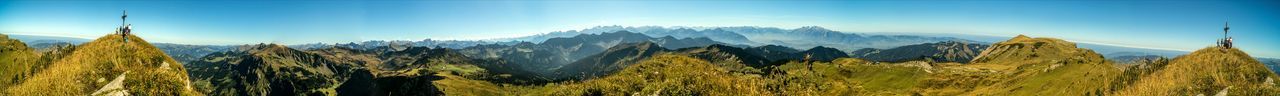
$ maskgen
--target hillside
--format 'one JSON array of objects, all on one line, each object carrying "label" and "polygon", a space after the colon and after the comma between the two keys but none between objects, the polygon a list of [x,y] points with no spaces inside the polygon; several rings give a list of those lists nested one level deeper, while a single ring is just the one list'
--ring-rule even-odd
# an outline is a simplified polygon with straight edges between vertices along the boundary
[{"label": "hillside", "polygon": [[[532,95],[536,96],[551,95],[555,96],[578,95],[774,95],[778,94],[801,95],[987,95],[1008,96],[1055,95],[1186,95],[1226,93],[1232,95],[1274,95],[1278,87],[1269,79],[1276,76],[1263,66],[1237,50],[1226,51],[1215,54],[1229,54],[1238,56],[1218,55],[1206,55],[1214,52],[1198,52],[1171,60],[1167,59],[1144,59],[1127,66],[1117,66],[1092,50],[1079,48],[1074,43],[1052,38],[1033,38],[1025,36],[1018,36],[1002,42],[996,43],[987,48],[967,64],[952,62],[934,62],[917,60],[898,62],[878,62],[852,58],[835,57],[843,53],[833,48],[817,47],[802,51],[776,46],[767,46],[744,48],[721,45],[713,45],[667,50],[656,43],[648,42],[618,44],[598,54],[594,54],[560,69],[561,74],[582,76],[576,79],[554,82],[523,84],[503,83],[487,77],[505,77],[494,73],[514,66],[493,67],[494,63],[502,66],[509,63],[487,61],[492,59],[470,59],[483,69],[465,70],[443,70],[448,69],[471,69],[468,64],[441,64],[429,63],[424,65],[451,65],[430,67],[416,71],[391,71],[370,67],[372,71],[356,71],[335,88],[338,94],[413,95]],[[415,50],[414,48],[396,49],[351,50],[342,48],[332,48],[309,51],[323,55],[336,55],[328,58],[361,58],[387,55],[386,51],[393,52]],[[419,61],[412,58],[389,58],[377,57],[369,61],[380,62],[363,64],[384,64],[386,60],[405,61]],[[430,53],[453,58],[447,49],[431,49],[446,53],[435,53],[428,51],[408,53]],[[812,56],[814,60],[803,60],[795,58],[803,54],[826,55]],[[766,56],[783,55],[780,60],[769,60]],[[402,56],[436,58],[430,55],[397,55]],[[361,59],[343,59],[337,61],[366,62]],[[427,59],[436,62],[469,63],[434,59]],[[482,75],[467,75],[467,72],[481,72]],[[1212,64],[1222,61],[1230,61],[1224,65]],[[351,54],[380,54],[376,55],[355,55]],[[1208,70],[1200,70],[1195,68],[1211,68]],[[754,63],[768,62],[760,65]]]},{"label": "hillside", "polygon": [[294,94],[332,94],[334,90],[330,87],[338,84],[345,78],[341,77],[342,73],[347,73],[350,66],[343,66],[331,61],[324,59],[320,56],[291,49],[281,45],[269,44],[261,44],[250,46],[243,46],[234,51],[218,52],[206,56],[201,60],[192,62],[188,66],[191,70],[191,78],[196,78],[198,83],[206,93],[213,95],[271,95]]},{"label": "hillside", "polygon": [[151,43],[163,51],[168,55],[181,62],[185,64],[190,62],[199,60],[200,58],[212,53],[217,52],[226,51],[231,49],[236,46],[218,45],[190,45],[182,44],[160,43]]},{"label": "hillside", "polygon": [[955,62],[966,63],[971,60],[985,49],[988,45],[957,41],[945,41],[943,42],[930,43],[902,46],[889,49],[873,49],[871,48],[861,49],[851,52],[852,56],[850,57],[860,58],[868,60],[887,62],[899,62],[915,60],[931,60],[937,62]]},{"label": "hillside", "polygon": [[1121,71],[1108,62],[1099,54],[1087,49],[1078,48],[1074,43],[1052,38],[1033,38],[1020,35],[1006,41],[993,44],[976,57],[971,63],[971,67],[994,70],[1009,75],[996,75],[991,77],[996,79],[993,85],[978,88],[967,94],[992,95],[1092,95],[1101,94],[1111,86],[1108,82],[1112,81]]},{"label": "hillside", "polygon": [[577,61],[606,51],[610,48],[623,44],[645,42],[651,42],[666,49],[671,49],[687,47],[695,47],[716,44],[726,44],[705,38],[676,38],[668,36],[666,37],[654,38],[643,34],[626,31],[618,31],[595,34],[584,34],[571,37],[563,37],[551,38],[539,43],[535,43],[525,42],[512,45],[481,45],[460,49],[458,51],[472,58],[499,60],[507,65],[513,66],[527,72],[532,72],[540,76],[553,77],[554,70]]},{"label": "hillside", "polygon": [[[231,51],[213,53],[187,66],[192,69],[192,76],[200,87],[206,93],[220,95],[392,95],[396,96],[409,95],[438,95],[444,92],[459,92],[459,90],[441,90],[437,88],[458,88],[462,86],[473,86],[473,83],[480,82],[487,84],[491,82],[510,83],[542,82],[540,81],[518,81],[522,80],[535,80],[539,78],[516,76],[512,75],[525,75],[529,73],[510,68],[501,62],[495,62],[495,60],[473,59],[462,54],[453,49],[403,46],[383,46],[361,49],[356,49],[337,46],[302,51],[275,44],[244,45]],[[463,92],[491,93],[495,90],[472,90]],[[471,80],[453,82],[449,80]]]},{"label": "hillside", "polygon": [[1142,77],[1129,87],[1118,91],[1115,95],[1180,95],[1213,94],[1255,96],[1280,95],[1280,88],[1274,80],[1278,76],[1270,70],[1264,65],[1238,49],[1223,49],[1220,47],[1210,47],[1195,51],[1189,54],[1177,57],[1171,60],[1167,66],[1154,72]]},{"label": "hillside", "polygon": [[[149,95],[201,95],[194,91],[187,77],[186,69],[182,67],[180,63],[164,54],[161,50],[151,45],[144,40],[135,36],[123,37],[113,34],[104,36],[92,41],[76,46],[72,52],[61,59],[55,60],[46,68],[37,72],[20,83],[4,90],[7,94],[22,96],[47,95],[93,95],[116,94]],[[123,40],[127,38],[127,43]]]},{"label": "hillside", "polygon": [[[819,46],[805,51],[796,51],[793,49],[772,45],[757,47],[743,48],[725,45],[715,44],[705,46],[684,48],[673,50],[668,50],[654,43],[646,42],[622,44],[612,47],[607,51],[584,58],[555,70],[557,73],[555,78],[568,77],[574,77],[574,79],[580,79],[591,78],[611,74],[628,66],[637,62],[659,54],[670,54],[687,56],[702,60],[705,60],[719,67],[725,68],[733,72],[746,73],[761,74],[771,69],[772,66],[780,65],[786,61],[795,61],[804,60],[807,54],[811,60],[822,61],[830,61],[836,58],[844,58],[848,56],[844,52],[837,49],[824,47]],[[775,57],[771,59],[768,57]]]},{"label": "hillside", "polygon": [[796,57],[802,57],[797,59],[797,60],[806,59],[810,60],[829,61],[834,60],[838,58],[846,58],[850,56],[844,51],[834,48],[821,46],[817,46],[796,54]]},{"label": "hillside", "polygon": [[646,41],[646,42],[622,44],[612,47],[604,52],[585,58],[556,69],[556,74],[555,76],[580,78],[592,78],[613,73],[618,70],[629,66],[634,63],[648,58],[659,53],[669,51],[660,46]]},{"label": "hillside", "polygon": [[568,96],[589,95],[706,95],[763,95],[776,94],[768,92],[764,87],[766,82],[760,77],[741,76],[732,73],[728,70],[715,66],[706,61],[685,56],[675,55],[658,55],[646,60],[641,61],[609,76],[584,81],[576,83],[572,83],[529,90],[529,93],[524,95]]},{"label": "hillside", "polygon": [[20,82],[35,72],[35,70],[41,69],[44,67],[36,67],[37,65],[35,58],[39,56],[34,49],[30,48],[25,44],[18,40],[10,38],[6,35],[0,34],[0,57],[5,57],[0,59],[0,89],[6,89],[10,86]]}]

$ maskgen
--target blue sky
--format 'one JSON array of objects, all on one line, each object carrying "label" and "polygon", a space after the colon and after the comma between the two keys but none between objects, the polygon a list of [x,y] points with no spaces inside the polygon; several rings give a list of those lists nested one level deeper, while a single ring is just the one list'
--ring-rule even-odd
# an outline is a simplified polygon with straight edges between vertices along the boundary
[{"label": "blue sky", "polygon": [[111,29],[120,24],[119,18],[120,10],[130,10],[129,22],[135,25],[137,34],[155,42],[194,44],[230,44],[275,43],[293,44],[322,42],[327,43],[380,40],[462,39],[467,40],[522,36],[556,31],[573,30],[605,25],[642,26],[758,26],[788,28],[804,26],[822,26],[833,30],[849,32],[902,32],[957,33],[1000,36],[1011,36],[1025,34],[1035,37],[1055,37],[1073,41],[1176,50],[1193,50],[1211,46],[1220,35],[1222,24],[1229,16],[1238,46],[1256,56],[1280,57],[1280,44],[1276,43],[1280,24],[1280,1],[1243,1],[1221,0],[1204,1],[1186,0],[1115,1],[1104,0],[1062,1],[1043,0],[1023,1],[990,0],[970,1],[931,0],[898,0],[884,1],[868,0],[846,1],[798,0],[782,1],[754,0],[742,1],[720,0],[692,1],[670,0],[624,1],[555,0],[547,1],[474,0],[412,1],[361,1],[339,0],[299,1],[261,1],[239,0],[226,1],[204,0],[128,0],[122,1],[66,0],[0,1],[0,33],[9,34],[44,35],[93,38],[110,33]]}]

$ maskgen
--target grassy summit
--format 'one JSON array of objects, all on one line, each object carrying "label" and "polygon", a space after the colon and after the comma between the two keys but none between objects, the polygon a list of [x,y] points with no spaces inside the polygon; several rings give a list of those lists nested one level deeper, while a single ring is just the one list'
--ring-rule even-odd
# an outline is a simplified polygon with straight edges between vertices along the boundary
[{"label": "grassy summit", "polygon": [[[182,65],[142,39],[134,36],[124,37],[112,34],[78,46],[68,55],[61,59],[55,60],[46,68],[37,72],[19,83],[2,91],[8,95],[23,96],[60,95],[103,95],[101,94],[91,94],[105,86],[118,76],[125,73],[120,89],[112,89],[107,91],[122,92],[135,95],[201,95],[192,90],[185,70]],[[128,38],[129,42],[124,42],[123,38]]]},{"label": "grassy summit", "polygon": [[1143,77],[1134,84],[1127,88],[1119,91],[1116,95],[1179,95],[1214,94],[1225,93],[1234,95],[1239,94],[1249,96],[1273,96],[1280,95],[1280,88],[1275,81],[1277,75],[1247,54],[1237,49],[1223,49],[1220,47],[1210,47],[1195,51],[1189,54],[1177,57],[1170,61],[1167,66]]},{"label": "grassy summit", "polygon": [[1034,38],[1020,35],[1009,40],[992,45],[973,60],[970,68],[987,69],[1002,73],[998,75],[989,75],[995,79],[990,86],[978,87],[968,94],[995,95],[1089,95],[1100,94],[1110,86],[1107,82],[1112,81],[1115,76],[1121,72],[1118,68],[1112,67],[1111,62],[1106,62],[1102,56],[1088,49],[1079,48],[1073,43],[1059,39],[1049,38]]}]

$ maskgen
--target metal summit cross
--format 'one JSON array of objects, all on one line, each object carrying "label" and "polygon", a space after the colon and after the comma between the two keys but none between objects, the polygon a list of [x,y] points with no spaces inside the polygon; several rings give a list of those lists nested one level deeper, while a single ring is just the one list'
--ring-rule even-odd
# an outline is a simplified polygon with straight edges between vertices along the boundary
[{"label": "metal summit cross", "polygon": [[121,26],[117,28],[116,33],[121,35],[123,41],[126,42],[128,41],[128,34],[132,33],[131,32],[131,24],[127,24],[126,22],[127,14],[127,10],[123,10],[122,13],[121,20],[122,18],[122,24]]},{"label": "metal summit cross", "polygon": [[1223,27],[1224,38],[1220,39],[1218,45],[1224,48],[1225,49],[1229,49],[1233,47],[1233,42],[1232,37],[1229,37],[1228,35],[1230,27],[1229,26],[1229,20],[1228,22],[1224,22],[1224,29]]}]

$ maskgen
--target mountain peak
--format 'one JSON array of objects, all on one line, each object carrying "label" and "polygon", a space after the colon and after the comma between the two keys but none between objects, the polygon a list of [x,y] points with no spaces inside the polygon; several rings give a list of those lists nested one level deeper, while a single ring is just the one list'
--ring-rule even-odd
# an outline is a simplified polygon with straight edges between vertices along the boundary
[{"label": "mountain peak", "polygon": [[809,55],[811,60],[829,61],[838,58],[848,57],[849,55],[843,51],[833,48],[821,46],[818,46],[811,48],[800,53],[804,55]]},{"label": "mountain peak", "polygon": [[1012,39],[1029,39],[1031,38],[1022,34],[1020,34],[1016,36]]},{"label": "mountain peak", "polygon": [[807,32],[827,32],[831,31],[831,30],[818,26],[805,26],[801,27],[793,30],[796,30],[794,31]]},{"label": "mountain peak", "polygon": [[[1276,83],[1271,80],[1280,78],[1261,63],[1244,52],[1234,48],[1228,49],[1224,49],[1221,47],[1210,47],[1198,50],[1188,54],[1177,57],[1170,61],[1167,66],[1143,78],[1150,78],[1137,81],[1131,85],[1136,87],[1117,91],[1121,93],[1157,93],[1156,95],[1168,95],[1159,93],[1164,93],[1177,92],[1183,90],[1215,90],[1210,92],[1197,92],[1189,94],[1210,94],[1219,93],[1218,90],[1222,90],[1222,93],[1232,93],[1232,95],[1242,94],[1247,95],[1261,95],[1267,92],[1277,92],[1274,86]],[[1118,94],[1121,95],[1135,95],[1133,94]]]},{"label": "mountain peak", "polygon": [[629,31],[627,30],[619,30],[621,31],[607,32],[600,34],[601,35],[644,35],[639,33]]},{"label": "mountain peak", "polygon": [[282,45],[271,43],[273,44],[259,43],[261,44],[251,45],[246,45],[239,47],[240,52],[241,51],[254,52],[273,51],[278,51],[293,50],[288,47],[283,45]]},{"label": "mountain peak", "polygon": [[992,61],[1018,61],[1027,60],[1035,58],[1043,58],[1047,60],[1069,59],[1072,60],[1082,60],[1085,62],[1098,62],[1103,61],[1101,55],[1098,54],[1089,49],[1084,49],[1078,48],[1074,43],[1065,41],[1060,39],[1050,38],[1033,38],[1022,35],[1020,35],[1006,41],[995,43],[986,49],[971,61],[977,63]]},{"label": "mountain peak", "polygon": [[[186,69],[177,61],[171,58],[158,48],[140,38],[133,35],[123,36],[116,34],[110,34],[89,42],[84,43],[78,46],[68,55],[58,60],[53,60],[47,68],[26,78],[24,83],[8,87],[11,94],[20,96],[27,95],[91,95],[84,89],[101,90],[112,88],[125,89],[121,91],[114,91],[141,95],[172,94],[190,95],[199,94],[191,88]],[[112,81],[131,82],[147,82],[145,83],[131,83],[118,86],[104,86],[109,84],[98,85],[105,82],[89,83],[83,81],[96,81],[111,78],[117,78]],[[110,89],[102,92],[111,92]]]}]

